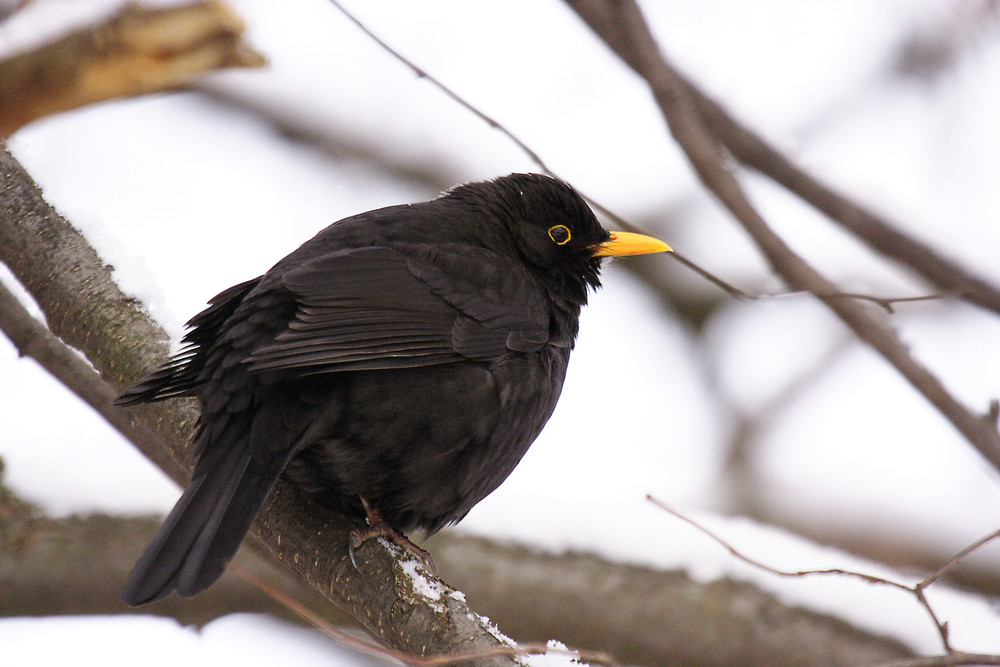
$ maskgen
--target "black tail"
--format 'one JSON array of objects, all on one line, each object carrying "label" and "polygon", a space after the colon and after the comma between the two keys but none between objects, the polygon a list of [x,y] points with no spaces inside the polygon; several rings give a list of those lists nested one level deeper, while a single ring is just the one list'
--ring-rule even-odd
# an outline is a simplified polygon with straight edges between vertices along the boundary
[{"label": "black tail", "polygon": [[[175,589],[182,595],[191,596],[204,589],[217,579],[238,547],[267,494],[288,460],[280,443],[269,451],[261,444],[264,440],[254,436],[254,415],[247,410],[233,415],[222,409],[224,417],[215,419],[211,425],[201,424],[198,436],[199,460],[190,484],[131,573],[122,595],[126,603],[136,605],[162,598]],[[125,406],[186,395],[196,395],[203,382],[206,360],[227,320],[233,315],[246,296],[260,282],[258,278],[232,287],[213,298],[209,306],[188,323],[190,330],[182,341],[188,346],[170,361],[119,396],[115,404]]]},{"label": "black tail", "polygon": [[[217,580],[238,548],[267,495],[287,463],[289,456],[287,452],[268,451],[258,438],[252,438],[246,424],[235,423],[230,425],[239,442],[213,443],[203,456],[188,487],[137,563],[124,587],[121,599],[134,606],[164,598],[175,589],[184,597],[194,596]],[[234,421],[240,422],[251,419],[236,417]]]}]

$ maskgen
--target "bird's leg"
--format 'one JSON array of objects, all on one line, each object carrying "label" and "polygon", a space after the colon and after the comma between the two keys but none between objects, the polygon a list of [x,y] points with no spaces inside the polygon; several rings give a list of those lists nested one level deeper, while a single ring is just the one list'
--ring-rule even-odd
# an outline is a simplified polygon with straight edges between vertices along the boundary
[{"label": "bird's leg", "polygon": [[353,566],[358,569],[355,557],[355,549],[368,540],[377,537],[387,537],[403,549],[408,550],[417,556],[437,575],[437,568],[430,553],[414,544],[409,538],[386,522],[381,516],[377,509],[371,506],[364,498],[360,498],[367,516],[367,526],[356,528],[349,533],[349,556]]}]

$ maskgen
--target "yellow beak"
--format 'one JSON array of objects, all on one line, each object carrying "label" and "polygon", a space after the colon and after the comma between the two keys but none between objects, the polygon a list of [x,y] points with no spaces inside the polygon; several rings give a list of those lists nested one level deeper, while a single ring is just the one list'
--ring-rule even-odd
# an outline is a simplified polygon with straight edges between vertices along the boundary
[{"label": "yellow beak", "polygon": [[672,252],[672,248],[664,242],[649,236],[619,231],[611,233],[610,239],[593,247],[593,256],[597,257],[610,256],[622,256],[646,254],[662,252]]}]

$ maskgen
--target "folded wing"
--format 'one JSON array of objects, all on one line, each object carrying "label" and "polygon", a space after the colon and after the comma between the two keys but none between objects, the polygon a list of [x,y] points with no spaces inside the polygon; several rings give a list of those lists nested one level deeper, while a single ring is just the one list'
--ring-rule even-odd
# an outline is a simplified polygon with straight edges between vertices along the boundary
[{"label": "folded wing", "polygon": [[295,316],[274,340],[256,347],[245,361],[250,371],[295,370],[302,374],[422,366],[468,359],[492,359],[514,351],[527,352],[538,350],[548,341],[548,314],[543,296],[529,276],[495,253],[480,249],[443,244],[406,246],[402,248],[370,247],[342,250],[314,258],[285,273],[281,283],[293,296],[297,306]]}]

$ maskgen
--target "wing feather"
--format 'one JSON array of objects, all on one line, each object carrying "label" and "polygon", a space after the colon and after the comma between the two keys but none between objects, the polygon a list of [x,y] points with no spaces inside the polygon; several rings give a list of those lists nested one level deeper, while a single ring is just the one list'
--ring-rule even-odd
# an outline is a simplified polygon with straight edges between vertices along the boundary
[{"label": "wing feather", "polygon": [[276,337],[255,347],[246,361],[249,371],[296,370],[303,374],[368,369],[400,368],[447,363],[469,358],[482,359],[495,358],[514,351],[534,351],[546,343],[549,315],[537,287],[524,275],[508,268],[511,263],[489,251],[456,246],[415,245],[395,248],[367,247],[335,251],[305,262],[282,276],[281,285],[291,293],[296,305],[295,316]]}]

